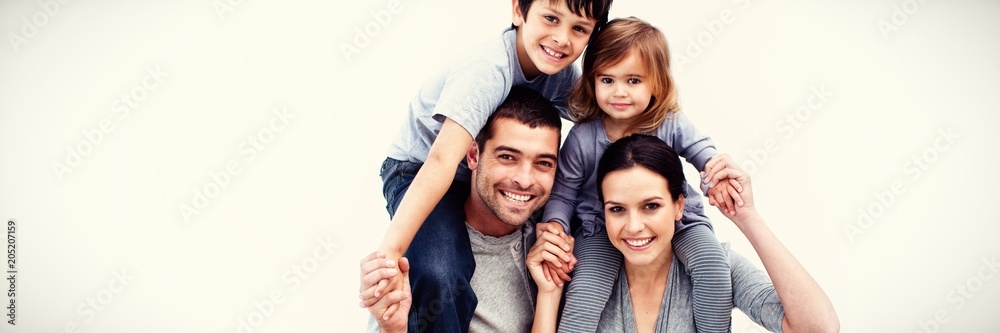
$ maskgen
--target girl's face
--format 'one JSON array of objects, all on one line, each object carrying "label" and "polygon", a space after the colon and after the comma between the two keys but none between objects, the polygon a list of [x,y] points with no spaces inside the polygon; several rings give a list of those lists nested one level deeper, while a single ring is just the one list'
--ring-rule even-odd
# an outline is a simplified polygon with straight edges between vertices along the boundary
[{"label": "girl's face", "polygon": [[645,265],[662,260],[668,260],[671,253],[671,243],[675,228],[675,221],[680,220],[683,213],[684,199],[682,195],[675,203],[671,198],[666,179],[658,174],[643,167],[635,167],[609,172],[605,177],[601,186],[604,194],[604,209],[607,232],[610,242],[623,253],[626,263],[634,265]]},{"label": "girl's face", "polygon": [[647,108],[651,100],[652,88],[647,82],[648,77],[645,72],[642,61],[633,51],[628,56],[618,63],[598,71],[595,76],[595,94],[598,104],[611,121],[629,124],[637,120],[639,115]]}]

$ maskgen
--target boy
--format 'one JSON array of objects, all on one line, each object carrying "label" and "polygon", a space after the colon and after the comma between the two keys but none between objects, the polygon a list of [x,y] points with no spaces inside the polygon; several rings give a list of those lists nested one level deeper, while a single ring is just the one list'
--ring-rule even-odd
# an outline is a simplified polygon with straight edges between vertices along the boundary
[{"label": "boy", "polygon": [[[564,111],[571,87],[581,73],[572,64],[581,54],[593,34],[606,23],[611,0],[512,0],[513,24],[499,38],[450,63],[448,67],[425,83],[410,104],[407,119],[401,133],[394,141],[382,166],[383,191],[392,220],[378,250],[391,262],[406,254],[410,265],[409,275],[413,291],[413,303],[409,321],[411,329],[447,332],[467,331],[477,300],[468,287],[475,267],[464,222],[463,203],[469,191],[470,172],[462,159],[489,116],[505,98],[513,85],[524,85],[539,92]],[[389,291],[402,288],[401,279],[386,275],[376,286],[362,285],[362,305],[367,306]],[[540,199],[532,195],[497,190],[509,201],[527,206]]]}]

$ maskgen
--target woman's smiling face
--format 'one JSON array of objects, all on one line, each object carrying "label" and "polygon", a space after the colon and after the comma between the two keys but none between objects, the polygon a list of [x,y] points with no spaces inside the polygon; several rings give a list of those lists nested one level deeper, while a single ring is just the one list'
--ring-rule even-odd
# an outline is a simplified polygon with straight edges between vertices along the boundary
[{"label": "woman's smiling face", "polygon": [[666,178],[641,166],[608,172],[602,183],[606,227],[610,242],[623,253],[626,262],[635,265],[644,265],[668,259],[672,252],[671,243],[675,228],[675,221],[680,220],[684,206],[684,199],[681,195],[677,201],[673,201]]}]

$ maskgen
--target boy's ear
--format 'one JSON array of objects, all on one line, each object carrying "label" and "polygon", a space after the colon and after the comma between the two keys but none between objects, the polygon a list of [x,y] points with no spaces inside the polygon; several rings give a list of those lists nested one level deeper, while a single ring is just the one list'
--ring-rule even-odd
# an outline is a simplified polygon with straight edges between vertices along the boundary
[{"label": "boy's ear", "polygon": [[523,15],[520,10],[519,0],[512,0],[512,7],[513,11],[512,15],[512,25],[519,27],[524,23],[524,19]]},{"label": "boy's ear", "polygon": [[471,145],[467,153],[467,163],[470,170],[475,170],[478,168],[478,164],[479,150],[477,142],[474,140]]}]

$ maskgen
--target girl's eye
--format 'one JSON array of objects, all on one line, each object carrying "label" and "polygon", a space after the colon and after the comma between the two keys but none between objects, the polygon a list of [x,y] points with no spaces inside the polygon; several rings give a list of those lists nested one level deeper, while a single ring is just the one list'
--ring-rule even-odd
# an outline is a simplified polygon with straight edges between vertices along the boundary
[{"label": "girl's eye", "polygon": [[660,205],[656,203],[649,203],[645,205],[644,208],[648,210],[654,210],[660,208]]},{"label": "girl's eye", "polygon": [[616,213],[624,211],[624,208],[620,206],[611,206],[613,207],[609,207],[608,210],[609,212]]},{"label": "girl's eye", "polygon": [[612,84],[614,81],[610,78],[600,78],[600,82],[606,84]]},{"label": "girl's eye", "polygon": [[630,84],[637,84],[641,83],[641,80],[638,78],[629,78],[627,82]]}]

